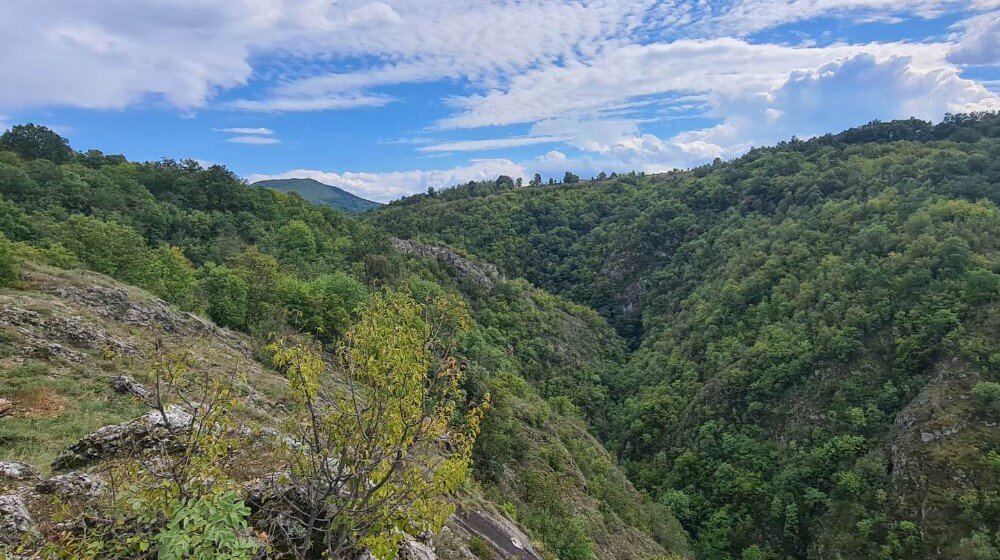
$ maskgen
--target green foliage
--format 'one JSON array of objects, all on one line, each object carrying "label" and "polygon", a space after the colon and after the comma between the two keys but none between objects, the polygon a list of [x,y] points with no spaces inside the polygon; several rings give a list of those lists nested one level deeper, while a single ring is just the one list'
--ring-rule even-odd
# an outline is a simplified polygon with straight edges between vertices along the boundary
[{"label": "green foliage", "polygon": [[17,254],[14,245],[0,232],[0,287],[5,287],[10,286],[19,280],[21,264],[20,258]]},{"label": "green foliage", "polygon": [[44,159],[59,163],[67,162],[74,154],[67,140],[46,127],[32,124],[16,125],[0,136],[0,151],[10,151],[27,160]]},{"label": "green foliage", "polygon": [[82,262],[93,270],[142,286],[148,286],[153,274],[150,269],[151,255],[145,241],[136,230],[128,226],[87,216],[73,216],[57,226],[56,239]]},{"label": "green foliage", "polygon": [[246,328],[249,286],[247,281],[228,267],[209,264],[202,268],[199,284],[200,289],[203,293],[203,299],[208,301],[208,314],[211,319],[220,325],[236,329],[242,329]]},{"label": "green foliage", "polygon": [[988,411],[993,415],[1000,417],[1000,383],[994,382],[979,382],[973,388],[972,392]]},{"label": "green foliage", "polygon": [[[459,415],[457,401],[461,371],[453,354],[457,336],[467,325],[467,314],[444,299],[425,306],[404,295],[393,292],[375,295],[339,348],[340,361],[350,388],[323,394],[321,380],[326,365],[314,349],[306,345],[278,341],[269,346],[274,364],[287,375],[295,398],[305,412],[290,428],[305,439],[305,445],[285,449],[289,471],[313,484],[317,496],[295,506],[308,519],[315,519],[319,512],[336,512],[322,517],[322,526],[317,529],[326,557],[339,558],[361,546],[381,560],[393,559],[404,532],[439,531],[454,508],[445,497],[464,482],[483,414],[489,407],[489,396]],[[460,324],[459,333],[438,327],[442,314]],[[296,554],[317,549],[311,542]]]},{"label": "green foliage", "polygon": [[[626,364],[610,370],[598,383],[569,385],[562,378],[553,394],[569,396],[618,453],[633,480],[679,514],[704,558],[738,557],[751,547],[778,558],[808,557],[907,558],[936,549],[927,537],[954,547],[977,522],[933,520],[914,528],[897,504],[916,510],[916,496],[892,484],[891,464],[882,457],[897,418],[947,363],[972,364],[985,375],[996,375],[1000,347],[990,317],[1000,296],[1000,114],[950,116],[937,125],[914,120],[872,124],[838,134],[756,150],[737,160],[664,175],[627,174],[606,181],[520,190],[479,183],[404,199],[371,216],[371,220],[399,236],[448,245],[600,312],[636,350]],[[961,469],[984,486],[992,483],[976,460]],[[991,385],[978,385],[978,400],[988,409],[995,408]],[[951,483],[944,479],[932,482],[941,493]],[[605,420],[591,410],[612,411]]]},{"label": "green foliage", "polygon": [[478,536],[475,536],[469,541],[468,546],[469,550],[474,556],[480,560],[494,560],[495,556],[489,544],[482,538]]},{"label": "green foliage", "polygon": [[283,288],[282,300],[285,306],[292,314],[292,323],[318,335],[321,339],[329,341],[338,339],[352,323],[354,313],[368,298],[368,291],[359,281],[341,272],[325,275],[308,282],[289,282]]},{"label": "green foliage", "polygon": [[[393,249],[385,230],[353,219],[333,209],[313,206],[297,196],[249,186],[221,166],[204,167],[192,161],[129,162],[123,157],[90,150],[63,161],[24,158],[10,151],[0,151],[0,229],[27,259],[63,267],[82,266],[137,285],[226,326],[252,334],[260,346],[295,332],[316,336],[328,350],[340,347],[354,322],[369,311],[370,292],[376,288],[408,292],[424,307],[424,319],[455,344],[453,355],[462,368],[461,384],[448,393],[454,397],[452,420],[461,421],[464,412],[494,393],[499,403],[483,419],[474,454],[474,471],[489,486],[488,491],[520,496],[531,485],[524,478],[553,461],[571,471],[590,454],[605,458],[585,462],[602,466],[579,473],[583,484],[562,489],[558,517],[545,538],[569,550],[578,531],[596,554],[607,558],[654,557],[660,552],[648,535],[655,534],[672,550],[684,547],[683,531],[668,522],[666,529],[652,521],[645,502],[584,428],[577,410],[603,430],[608,430],[609,383],[617,379],[627,357],[624,344],[595,312],[544,293],[521,280],[503,281],[488,291],[455,279],[455,270],[435,259],[404,257]],[[56,419],[14,418],[9,435],[18,442],[41,439],[36,426],[41,424],[51,445],[78,437],[82,428]],[[465,187],[483,194],[517,190],[518,181],[505,179]],[[530,527],[541,529],[547,522],[542,514],[526,517]],[[514,510],[526,512],[524,499],[505,498]],[[135,555],[133,544],[126,543],[119,556]],[[428,501],[423,507],[439,515],[445,510]],[[573,427],[558,437],[553,433],[557,426]],[[179,502],[148,501],[173,509]],[[560,414],[555,414],[544,399],[553,399]],[[585,522],[571,522],[578,515],[590,516]],[[99,416],[111,423],[121,417]],[[615,503],[599,507],[601,498]]]},{"label": "green foliage", "polygon": [[167,300],[176,304],[183,309],[192,309],[194,304],[194,295],[197,284],[194,267],[178,247],[164,245],[153,251],[150,257],[149,288],[153,293]]},{"label": "green foliage", "polygon": [[205,560],[214,559],[236,560],[253,558],[260,547],[253,539],[244,536],[250,511],[236,492],[227,491],[204,495],[182,500],[172,509],[173,513],[166,525],[156,536],[158,558],[164,560],[201,559]]}]

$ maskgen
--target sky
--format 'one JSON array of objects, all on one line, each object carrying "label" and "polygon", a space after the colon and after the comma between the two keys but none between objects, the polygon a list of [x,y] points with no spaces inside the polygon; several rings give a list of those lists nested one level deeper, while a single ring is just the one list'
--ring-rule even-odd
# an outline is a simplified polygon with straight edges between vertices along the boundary
[{"label": "sky", "polygon": [[663,171],[737,157],[750,148],[837,131],[874,120],[914,117],[938,121],[947,113],[1000,109],[1000,0],[92,0],[2,0],[0,8],[0,129],[27,121],[48,126],[67,137],[76,149],[121,153],[134,160],[189,159],[224,165],[246,179],[310,177],[377,201],[500,175],[560,177],[568,170],[587,178],[603,171]]}]

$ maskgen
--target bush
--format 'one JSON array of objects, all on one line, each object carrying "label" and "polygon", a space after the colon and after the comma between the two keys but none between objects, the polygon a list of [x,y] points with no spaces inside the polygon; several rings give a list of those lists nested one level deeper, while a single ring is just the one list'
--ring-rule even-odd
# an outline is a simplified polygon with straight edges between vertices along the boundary
[{"label": "bush", "polygon": [[974,386],[972,392],[976,397],[991,414],[1000,416],[1000,383],[994,382],[980,382]]},{"label": "bush", "polygon": [[247,282],[226,266],[218,266],[210,263],[202,269],[202,277],[200,281],[200,288],[204,300],[208,302],[208,315],[216,324],[235,329],[242,329],[246,327],[248,288]]},{"label": "bush", "polygon": [[0,287],[5,287],[10,286],[17,282],[20,276],[21,261],[15,250],[13,243],[8,240],[1,232],[0,235]]}]

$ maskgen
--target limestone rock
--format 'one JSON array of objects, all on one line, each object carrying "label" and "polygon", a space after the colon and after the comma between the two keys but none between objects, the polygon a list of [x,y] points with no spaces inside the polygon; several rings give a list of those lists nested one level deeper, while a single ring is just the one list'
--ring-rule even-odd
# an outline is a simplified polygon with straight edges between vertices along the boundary
[{"label": "limestone rock", "polygon": [[28,481],[38,479],[40,475],[39,471],[30,465],[22,462],[12,461],[0,461],[0,483],[7,481]]},{"label": "limestone rock", "polygon": [[492,288],[501,277],[500,273],[495,266],[488,264],[481,265],[461,256],[446,248],[423,244],[413,240],[407,240],[392,238],[392,244],[396,250],[404,254],[425,257],[432,257],[455,269],[459,277],[485,288]]},{"label": "limestone rock", "polygon": [[400,546],[398,554],[399,560],[439,560],[433,548],[429,545],[421,542],[406,534]]},{"label": "limestone rock", "polygon": [[36,486],[36,491],[43,494],[53,494],[65,499],[82,499],[99,497],[106,491],[107,486],[104,480],[99,476],[80,472],[71,472],[66,474],[56,476],[41,482]]},{"label": "limestone rock", "polygon": [[61,471],[88,466],[109,458],[128,452],[160,446],[175,446],[175,436],[190,429],[192,416],[176,407],[169,407],[164,414],[154,410],[141,417],[122,424],[105,426],[85,437],[58,455],[52,464],[54,470]]},{"label": "limestone rock", "polygon": [[21,496],[14,494],[0,495],[0,544],[11,545],[19,544],[25,535],[37,534],[36,525]]},{"label": "limestone rock", "polygon": [[119,394],[130,394],[143,400],[147,400],[153,396],[153,391],[130,376],[126,375],[119,375],[112,379],[111,383],[115,392]]},{"label": "limestone rock", "polygon": [[534,549],[529,538],[514,523],[495,512],[484,509],[475,509],[454,514],[452,518],[454,528],[483,539],[499,558],[523,560],[542,560],[542,556]]}]

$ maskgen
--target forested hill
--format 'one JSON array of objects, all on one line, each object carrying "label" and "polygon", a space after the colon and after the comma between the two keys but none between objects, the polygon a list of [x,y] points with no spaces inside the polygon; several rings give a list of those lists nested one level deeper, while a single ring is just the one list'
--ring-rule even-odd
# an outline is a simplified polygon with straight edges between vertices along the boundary
[{"label": "forested hill", "polygon": [[279,179],[259,181],[251,185],[253,186],[272,189],[288,193],[297,193],[313,204],[330,206],[348,213],[359,213],[381,206],[381,204],[359,197],[340,188],[322,183],[313,179]]},{"label": "forested hill", "polygon": [[[172,357],[191,358],[196,375],[237,376],[245,360],[272,380],[279,363],[272,343],[287,338],[314,340],[337,374],[337,350],[368,310],[387,298],[417,306],[437,331],[453,333],[448,363],[461,364],[461,381],[448,405],[462,412],[490,400],[471,454],[471,479],[446,498],[461,511],[501,511],[524,528],[546,559],[658,560],[688,551],[686,536],[666,505],[650,503],[626,478],[618,465],[588,430],[583,414],[604,431],[609,428],[608,380],[617,376],[627,357],[624,343],[598,314],[513,278],[470,279],[452,265],[455,256],[443,250],[397,251],[386,233],[332,208],[310,204],[300,196],[250,186],[220,165],[206,168],[193,161],[132,162],[94,150],[81,153],[45,127],[22,124],[0,135],[0,398],[0,461],[22,461],[47,473],[53,457],[96,429],[137,415],[136,402],[110,394],[109,377],[124,374],[151,385],[160,358],[153,353],[159,328]],[[191,524],[156,514],[137,525],[132,507],[152,503],[128,493],[116,494],[126,505],[123,509],[85,510],[79,524],[100,518],[102,530],[75,544],[92,557],[152,557],[157,539],[178,546],[227,533],[203,528],[205,523],[246,524],[243,502],[200,503],[196,514],[174,503],[174,515],[205,515]],[[439,528],[448,512],[437,503],[411,497],[401,511],[422,514],[413,519],[394,508],[372,525],[380,532],[353,534],[358,541],[382,543],[379,559],[396,555],[390,544],[405,530],[417,537],[427,528]],[[5,494],[0,520],[0,557],[20,544],[12,524],[30,537],[77,538],[73,523],[31,531],[22,518],[5,517],[17,501]],[[284,413],[303,414],[302,408],[274,382],[250,390],[252,414],[276,425]],[[183,337],[171,318],[184,315],[155,299],[149,293],[241,334],[237,339],[199,318],[201,336]],[[27,503],[40,523],[61,521],[63,509],[47,498]],[[247,465],[227,465],[238,470],[292,468],[266,462],[290,447],[263,451]],[[460,544],[485,558],[495,553],[480,537]],[[27,551],[61,550],[58,557],[77,557],[63,540]],[[446,490],[463,480],[465,470],[449,467],[448,482],[432,481]],[[406,356],[389,356],[389,371],[407,371]],[[345,382],[324,372],[314,383],[341,388]],[[393,482],[402,496],[411,496],[412,479]],[[335,531],[357,521],[340,517],[329,521]],[[433,445],[455,449],[461,440],[434,439]],[[15,476],[1,470],[0,493]],[[281,406],[255,410],[270,398],[280,399]],[[397,323],[373,333],[408,331]],[[260,528],[262,538],[281,536]],[[208,479],[217,480],[223,472],[212,470]],[[453,419],[433,416],[434,425]],[[586,405],[582,413],[569,396]],[[246,355],[234,358],[230,346]]]},{"label": "forested hill", "polygon": [[401,237],[449,245],[602,313],[636,348],[627,365],[609,379],[609,441],[635,482],[673,510],[693,537],[698,558],[1000,558],[1000,209],[1000,117],[996,114],[952,116],[937,125],[915,120],[872,124],[842,133],[755,150],[738,160],[662,175],[629,174],[600,181],[518,188],[509,180],[472,184],[402,200],[372,215],[371,222]]}]

